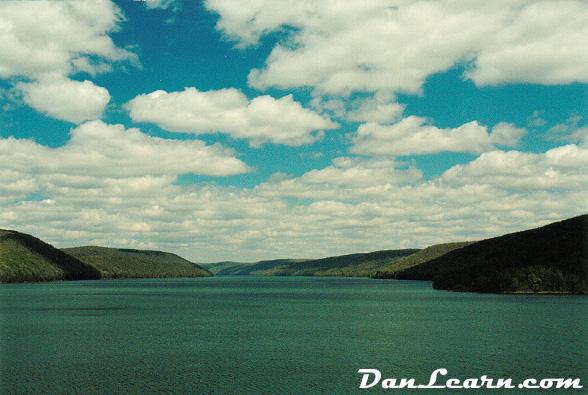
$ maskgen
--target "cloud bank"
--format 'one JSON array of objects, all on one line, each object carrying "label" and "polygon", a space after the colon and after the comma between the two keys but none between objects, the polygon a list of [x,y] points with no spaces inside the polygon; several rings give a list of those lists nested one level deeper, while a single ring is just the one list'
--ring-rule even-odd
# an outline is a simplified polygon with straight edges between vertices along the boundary
[{"label": "cloud bank", "polygon": [[86,80],[81,82],[63,78],[47,79],[45,78],[38,81],[30,83],[20,83],[15,86],[22,92],[24,102],[39,112],[43,113],[53,118],[75,123],[80,123],[84,121],[97,119],[101,118],[104,111],[110,99],[110,95],[107,89],[97,86],[93,82]]},{"label": "cloud bank", "polygon": [[495,149],[497,145],[511,147],[515,146],[520,138],[527,132],[523,129],[517,128],[513,125],[499,122],[489,134],[487,128],[474,121],[453,129],[440,129],[434,126],[426,124],[427,120],[419,117],[409,116],[392,125],[383,125],[372,123],[361,124],[353,138],[353,144],[349,151],[353,153],[367,155],[390,155],[399,156],[416,155],[445,152],[468,152],[477,154]]},{"label": "cloud bank", "polygon": [[295,146],[312,143],[321,137],[321,130],[338,128],[337,124],[313,111],[304,108],[289,95],[278,99],[265,95],[250,100],[239,90],[232,88],[203,92],[193,88],[187,88],[183,91],[169,93],[161,90],[138,96],[126,104],[130,115],[134,122],[151,122],[166,130],[174,132],[201,134],[214,133],[225,133],[234,138],[248,140],[252,146],[258,146],[265,142]]},{"label": "cloud bank", "polygon": [[[126,129],[121,125],[108,125],[100,121],[90,121],[71,130],[71,137],[65,146],[54,148],[49,148],[27,139],[16,139],[11,137],[0,140],[0,166],[7,177],[1,187],[5,201],[24,199],[30,194],[45,194],[54,188],[74,189],[87,188],[91,191],[104,185],[104,180],[153,179],[163,177],[173,181],[177,175],[189,173],[213,176],[223,176],[241,174],[251,170],[244,163],[235,157],[233,151],[222,147],[218,144],[207,146],[204,142],[196,140],[184,141],[163,139],[149,136],[142,133],[137,129]],[[10,191],[21,192],[14,195]]]},{"label": "cloud bank", "polygon": [[551,0],[486,2],[482,0],[402,1],[374,0],[358,2],[350,0],[319,2],[308,0],[284,3],[267,0],[229,2],[222,0],[206,0],[205,7],[221,16],[216,27],[241,47],[257,45],[265,35],[286,31],[288,37],[274,47],[263,68],[252,70],[249,76],[249,85],[261,89],[272,87],[283,88],[312,87],[316,94],[347,95],[352,92],[388,90],[412,93],[419,92],[428,76],[462,64],[466,69],[465,76],[480,86],[514,83],[565,84],[573,82],[588,82],[588,3],[581,0]]},{"label": "cloud bank", "polygon": [[0,220],[4,226],[32,233],[60,246],[92,244],[170,250],[200,262],[224,260],[249,260],[290,257],[316,257],[393,248],[424,247],[438,242],[474,240],[533,227],[588,211],[585,192],[588,188],[588,150],[580,145],[571,144],[535,154],[516,151],[487,151],[468,163],[454,166],[435,179],[426,180],[414,164],[382,157],[366,158],[339,157],[331,165],[294,177],[280,173],[252,188],[221,187],[212,183],[177,185],[177,176],[187,172],[218,175],[237,175],[247,171],[247,166],[219,146],[207,146],[197,141],[171,141],[150,137],[137,130],[95,121],[85,123],[72,130],[72,138],[63,148],[47,148],[28,140],[0,139],[0,200],[3,205]]}]

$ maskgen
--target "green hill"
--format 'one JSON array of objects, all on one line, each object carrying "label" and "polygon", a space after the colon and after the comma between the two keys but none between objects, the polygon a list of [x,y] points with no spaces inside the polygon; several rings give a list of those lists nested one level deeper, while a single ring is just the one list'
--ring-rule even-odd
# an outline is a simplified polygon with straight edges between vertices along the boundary
[{"label": "green hill", "polygon": [[223,261],[221,262],[200,264],[203,268],[209,271],[215,275],[217,275],[222,272],[226,272],[223,274],[227,275],[231,274],[230,272],[251,264],[238,262],[228,261]]},{"label": "green hill", "polygon": [[97,279],[101,277],[97,269],[77,259],[30,235],[10,230],[0,230],[0,282],[18,282],[41,281],[68,280]]},{"label": "green hill", "polygon": [[395,274],[409,268],[423,263],[443,255],[454,250],[464,247],[472,243],[473,242],[455,242],[453,243],[447,243],[434,245],[421,250],[411,255],[405,257],[389,265],[382,267],[370,276],[374,278],[393,278]]},{"label": "green hill", "polygon": [[30,235],[10,230],[0,230],[0,283],[66,280],[78,280],[108,278],[150,278],[173,277],[201,277],[212,276],[210,272],[197,265],[174,254],[157,251],[122,249],[99,247],[81,247],[69,248],[60,250]]},{"label": "green hill", "polygon": [[156,278],[179,277],[207,277],[213,274],[198,265],[174,254],[158,251],[112,248],[91,246],[62,249],[66,253],[96,268],[102,278]]},{"label": "green hill", "polygon": [[397,273],[393,277],[399,279],[409,279],[433,281],[433,287],[438,289],[462,291],[504,293],[588,293],[588,215],[582,215],[570,219],[554,223],[538,228],[484,240],[471,244]]},{"label": "green hill", "polygon": [[391,250],[362,253],[308,260],[300,259],[284,259],[261,261],[256,263],[244,264],[243,263],[230,265],[218,271],[218,275],[259,275],[282,276],[336,276],[359,277],[366,277],[383,267],[412,254],[418,251],[417,249],[406,249],[402,250]]}]

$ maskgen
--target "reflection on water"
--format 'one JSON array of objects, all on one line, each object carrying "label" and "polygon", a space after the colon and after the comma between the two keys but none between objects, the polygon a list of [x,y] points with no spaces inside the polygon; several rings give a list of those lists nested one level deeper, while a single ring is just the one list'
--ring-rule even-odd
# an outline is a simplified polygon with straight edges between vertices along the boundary
[{"label": "reflection on water", "polygon": [[[449,371],[448,377],[465,378],[482,376],[511,378],[580,377],[588,386],[587,357],[587,298],[583,296],[484,295],[433,291],[428,283],[345,278],[216,277],[201,279],[122,280],[0,285],[2,357],[0,394],[333,394],[385,393],[424,394],[423,390],[359,389],[360,376],[356,370],[364,368],[380,369],[384,377],[415,378],[418,383],[427,383],[432,370],[443,367]],[[509,394],[553,393],[557,392],[512,389]],[[445,393],[478,393],[472,390],[440,390]]]}]

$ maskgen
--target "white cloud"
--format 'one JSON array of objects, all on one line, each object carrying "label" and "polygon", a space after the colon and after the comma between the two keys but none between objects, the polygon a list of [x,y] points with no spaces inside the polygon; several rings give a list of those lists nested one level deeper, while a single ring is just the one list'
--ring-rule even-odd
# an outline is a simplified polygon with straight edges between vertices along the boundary
[{"label": "white cloud", "polygon": [[176,0],[143,0],[143,4],[149,9],[165,9],[171,7],[175,8],[176,10],[179,6]]},{"label": "white cloud", "polygon": [[78,0],[73,1],[8,1],[0,2],[0,77],[26,76],[33,79],[45,74],[67,75],[76,71],[73,62],[80,59],[86,59],[86,65],[115,61],[136,59],[134,55],[116,46],[107,34],[116,30],[118,24],[122,19],[122,12],[109,0]]},{"label": "white cloud", "polygon": [[516,82],[525,82],[543,84],[566,84],[577,81],[588,82],[588,45],[585,38],[588,34],[588,4],[584,1],[547,1],[520,2],[516,5],[514,17],[503,20],[504,29],[493,32],[492,40],[486,40],[475,61],[475,66],[468,75],[476,84],[481,86]]},{"label": "white cloud", "polygon": [[19,140],[12,138],[0,139],[0,168],[23,174],[36,175],[63,180],[71,180],[75,183],[79,182],[81,177],[112,178],[124,178],[146,176],[174,176],[185,173],[190,173],[217,176],[240,174],[249,170],[245,164],[235,157],[232,150],[224,149],[218,144],[207,146],[204,142],[197,140],[184,141],[161,139],[143,134],[137,129],[126,129],[121,125],[108,125],[100,121],[91,121],[81,125],[71,131],[71,138],[65,146],[52,149],[38,144],[30,140]]},{"label": "white cloud", "polygon": [[[321,170],[314,170],[296,178],[278,177],[256,187],[254,191],[257,195],[279,199],[300,199],[300,203],[285,211],[281,220],[282,226],[292,220],[287,233],[297,241],[305,231],[309,237],[303,240],[313,246],[312,251],[326,251],[325,245],[345,246],[346,252],[375,250],[376,245],[389,249],[393,239],[395,246],[427,245],[452,240],[473,240],[531,228],[588,211],[588,203],[585,198],[586,183],[563,193],[551,190],[550,185],[530,187],[524,184],[516,185],[501,181],[519,177],[524,172],[516,170],[522,163],[490,169],[487,174],[501,175],[502,179],[490,184],[484,174],[478,174],[453,180],[444,176],[432,181],[424,181],[418,175],[418,169],[405,168],[385,160],[379,161],[372,159],[365,161],[340,157],[333,165]],[[559,162],[559,176],[569,179],[579,176],[585,168],[581,151],[571,146],[541,154],[545,161],[554,166]],[[527,169],[529,178],[540,168]],[[488,154],[483,155],[469,165],[474,166]],[[372,182],[362,182],[361,177],[371,177]],[[564,158],[572,158],[565,166],[560,161]]]},{"label": "white cloud", "polygon": [[381,125],[374,123],[367,123],[360,125],[353,139],[353,145],[350,150],[354,153],[368,155],[394,155],[401,156],[445,152],[464,152],[479,153],[495,149],[495,145],[512,146],[516,144],[525,131],[510,124],[502,123],[496,125],[490,135],[487,131],[487,127],[480,125],[475,121],[468,123],[456,128],[446,129],[440,129],[434,126],[426,124],[426,119],[413,116],[409,116],[392,125]]},{"label": "white cloud", "polygon": [[515,147],[519,142],[522,137],[527,133],[526,129],[518,128],[512,124],[502,122],[497,124],[492,128],[492,132],[490,136],[490,139],[493,144],[497,146],[510,147]]},{"label": "white cloud", "polygon": [[225,133],[235,138],[249,140],[251,145],[256,146],[268,141],[277,144],[296,146],[311,143],[319,139],[321,130],[338,128],[337,124],[313,111],[304,108],[289,95],[278,99],[265,95],[250,100],[241,92],[234,88],[203,92],[193,88],[187,88],[181,92],[170,92],[160,91],[138,96],[127,104],[131,118],[137,122],[151,122],[168,131],[199,134],[214,133]]},{"label": "white cloud", "polygon": [[242,46],[257,44],[262,36],[288,28],[288,38],[275,46],[263,69],[253,70],[249,77],[250,84],[256,88],[275,87],[314,87],[317,93],[346,95],[354,91],[374,91],[383,90],[419,92],[427,77],[465,62],[471,65],[466,75],[479,86],[521,82],[548,84],[564,84],[576,81],[588,82],[588,3],[581,0],[550,0],[489,2],[481,0],[456,1],[446,0],[432,2],[423,0],[407,1],[372,0],[368,1],[337,0],[328,2],[275,0],[240,1],[206,0],[205,7],[221,15],[216,28]]},{"label": "white cloud", "polygon": [[284,174],[275,175],[266,182],[255,187],[255,192],[261,196],[279,198],[292,198],[304,200],[318,200],[354,202],[361,201],[374,203],[392,190],[417,183],[422,177],[422,172],[413,165],[388,159],[363,159],[347,157],[335,158],[332,165],[322,169],[314,169],[296,178],[292,178]]},{"label": "white cloud", "polygon": [[137,55],[117,47],[108,34],[118,29],[118,25],[123,19],[120,9],[108,0],[77,0],[73,1],[0,1],[0,78],[24,79],[28,82],[15,85],[22,91],[25,102],[35,109],[51,117],[76,123],[100,117],[110,97],[106,89],[98,86],[89,81],[80,82],[68,79],[67,76],[80,72],[86,72],[93,76],[99,73],[110,71],[112,63],[120,61],[129,61],[138,65]]},{"label": "white cloud", "polygon": [[43,79],[39,81],[30,83],[21,83],[17,84],[17,88],[21,90],[23,94],[23,101],[36,110],[57,119],[78,123],[89,120],[100,119],[110,99],[110,95],[106,89],[95,85],[90,81],[86,80],[82,82],[63,78],[56,78],[54,79]]},{"label": "white cloud", "polygon": [[548,138],[554,140],[565,141],[575,143],[581,143],[583,147],[588,148],[588,126],[581,116],[573,114],[567,119],[565,123],[558,124],[550,128],[549,131]]},{"label": "white cloud", "polygon": [[465,165],[457,165],[446,171],[441,177],[443,181],[456,185],[460,185],[476,183],[492,185],[498,187],[515,189],[520,191],[543,190],[588,191],[588,149],[584,149],[572,144],[552,149],[543,154],[527,153],[516,151],[494,151],[485,153],[473,161]]},{"label": "white cloud", "polygon": [[528,126],[531,127],[539,127],[544,126],[547,122],[546,120],[542,118],[543,116],[544,111],[534,111],[531,117],[528,118]]},{"label": "white cloud", "polygon": [[372,122],[381,124],[394,122],[400,120],[405,106],[395,101],[395,96],[389,92],[384,91],[380,91],[375,94],[365,97],[353,99],[353,100],[329,97],[320,97],[314,98],[311,102],[314,107],[320,110],[326,110],[331,112],[338,118],[348,120],[354,122]]},{"label": "white cloud", "polygon": [[412,183],[418,180],[422,177],[422,173],[413,166],[409,166],[405,164],[386,159],[378,160],[373,159],[365,160],[354,158],[343,157],[334,159],[332,165],[323,169],[317,169],[309,171],[300,177],[300,181],[307,184],[326,184],[334,186],[349,187],[355,188],[360,187],[368,187],[372,185],[402,185],[408,183]]}]

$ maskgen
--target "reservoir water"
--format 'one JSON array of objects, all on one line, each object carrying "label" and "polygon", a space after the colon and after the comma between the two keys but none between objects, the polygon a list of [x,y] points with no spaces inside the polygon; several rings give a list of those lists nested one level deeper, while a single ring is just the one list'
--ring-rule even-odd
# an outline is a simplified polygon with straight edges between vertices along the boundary
[{"label": "reservoir water", "polygon": [[[82,395],[111,394],[149,395],[154,394],[298,394],[504,394],[588,394],[588,300],[587,296],[535,295],[486,295],[432,290],[430,283],[352,278],[282,277],[215,277],[199,279],[115,280],[18,284],[0,284],[0,343],[0,394],[78,394]],[[528,378],[580,378],[584,389],[384,389],[379,385],[361,390],[359,369],[378,369],[384,378],[415,378],[416,384],[427,384],[431,373],[441,367],[448,371],[442,382],[449,378],[512,378],[514,384]]]}]

